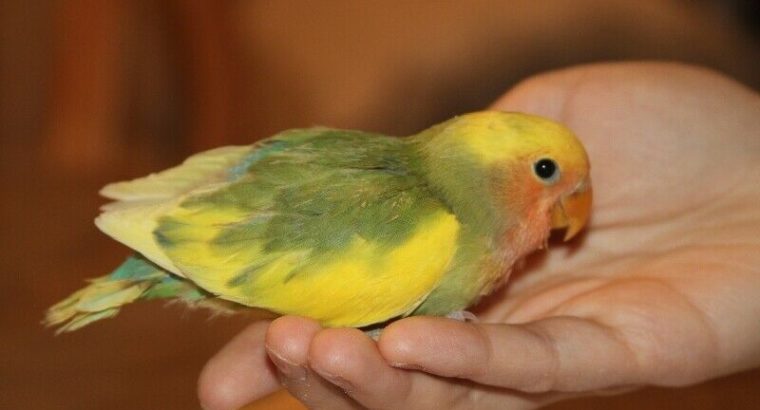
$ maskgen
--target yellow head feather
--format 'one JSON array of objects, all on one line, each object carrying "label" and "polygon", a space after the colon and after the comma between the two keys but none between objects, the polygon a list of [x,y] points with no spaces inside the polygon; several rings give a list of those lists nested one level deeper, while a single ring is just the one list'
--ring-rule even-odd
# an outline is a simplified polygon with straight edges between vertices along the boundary
[{"label": "yellow head feather", "polygon": [[435,138],[437,144],[449,146],[453,145],[468,153],[481,164],[487,167],[498,163],[511,162],[522,159],[539,159],[547,156],[556,160],[562,169],[581,171],[588,170],[588,158],[582,145],[570,130],[560,124],[538,116],[520,113],[490,111],[482,111],[459,116],[442,124],[438,134]]}]

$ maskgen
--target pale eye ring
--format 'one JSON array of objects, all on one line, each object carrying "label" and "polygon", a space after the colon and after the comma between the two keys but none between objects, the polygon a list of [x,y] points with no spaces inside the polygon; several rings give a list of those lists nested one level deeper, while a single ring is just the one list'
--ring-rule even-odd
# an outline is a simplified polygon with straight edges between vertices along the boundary
[{"label": "pale eye ring", "polygon": [[542,158],[535,162],[533,166],[533,170],[538,179],[543,182],[547,184],[553,184],[558,181],[560,174],[559,167],[556,162],[551,159],[547,158]]}]

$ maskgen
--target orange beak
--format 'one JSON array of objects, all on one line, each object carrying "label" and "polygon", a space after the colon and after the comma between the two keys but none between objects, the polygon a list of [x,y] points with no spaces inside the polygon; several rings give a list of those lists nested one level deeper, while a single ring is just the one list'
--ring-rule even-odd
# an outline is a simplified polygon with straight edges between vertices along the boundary
[{"label": "orange beak", "polygon": [[589,218],[592,200],[592,192],[590,180],[586,179],[571,193],[560,198],[551,210],[551,229],[566,229],[564,241],[567,241],[576,236],[586,224]]}]

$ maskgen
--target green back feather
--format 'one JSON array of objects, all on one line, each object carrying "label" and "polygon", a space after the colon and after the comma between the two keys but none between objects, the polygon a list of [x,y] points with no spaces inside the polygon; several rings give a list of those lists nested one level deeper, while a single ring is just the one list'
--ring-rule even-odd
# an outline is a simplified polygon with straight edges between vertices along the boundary
[{"label": "green back feather", "polygon": [[329,261],[344,250],[358,237],[381,248],[391,249],[409,238],[421,222],[441,210],[448,212],[446,205],[431,192],[424,178],[416,172],[417,157],[408,140],[355,131],[325,129],[290,130],[265,141],[235,168],[234,178],[223,187],[189,196],[174,209],[161,217],[154,233],[157,243],[187,277],[214,293],[237,302],[256,306],[256,294],[249,289],[231,290],[251,283],[255,276],[261,274],[288,255],[291,270],[284,280],[300,275],[302,270]]}]

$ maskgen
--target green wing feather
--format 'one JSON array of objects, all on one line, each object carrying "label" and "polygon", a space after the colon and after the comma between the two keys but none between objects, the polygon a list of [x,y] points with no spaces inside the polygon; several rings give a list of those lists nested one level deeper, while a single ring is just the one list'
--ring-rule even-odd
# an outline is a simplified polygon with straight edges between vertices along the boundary
[{"label": "green wing feather", "polygon": [[[304,306],[302,311],[288,312],[278,299],[289,297],[279,287],[303,275],[322,275],[313,267],[326,266],[353,255],[346,254],[347,249],[360,241],[372,247],[372,252],[363,254],[362,258],[380,262],[384,256],[411,238],[426,221],[450,214],[446,207],[430,193],[423,180],[412,170],[414,158],[408,154],[404,140],[354,131],[319,129],[289,131],[267,141],[270,152],[245,161],[234,171],[234,181],[212,190],[189,195],[159,218],[154,233],[156,242],[162,251],[184,275],[205,289],[223,298],[246,305],[266,308],[281,312],[306,314],[313,311]],[[408,311],[418,304],[424,294],[411,293],[402,310]],[[343,282],[337,276],[332,284],[335,288],[359,285]],[[328,297],[337,289],[325,289],[316,295]],[[430,274],[442,275],[442,268]],[[388,315],[398,315],[406,312],[394,311]],[[446,237],[447,244],[454,239]]]},{"label": "green wing feather", "polygon": [[228,183],[235,166],[243,161],[253,151],[250,146],[232,146],[214,149],[191,156],[180,165],[167,170],[130,181],[109,184],[101,190],[101,194],[117,201],[107,204],[102,208],[104,212],[96,218],[95,223],[103,232],[142,254],[156,264],[173,273],[182,276],[181,272],[159,249],[152,236],[158,218],[185,196],[199,189],[209,189],[219,184]]}]

